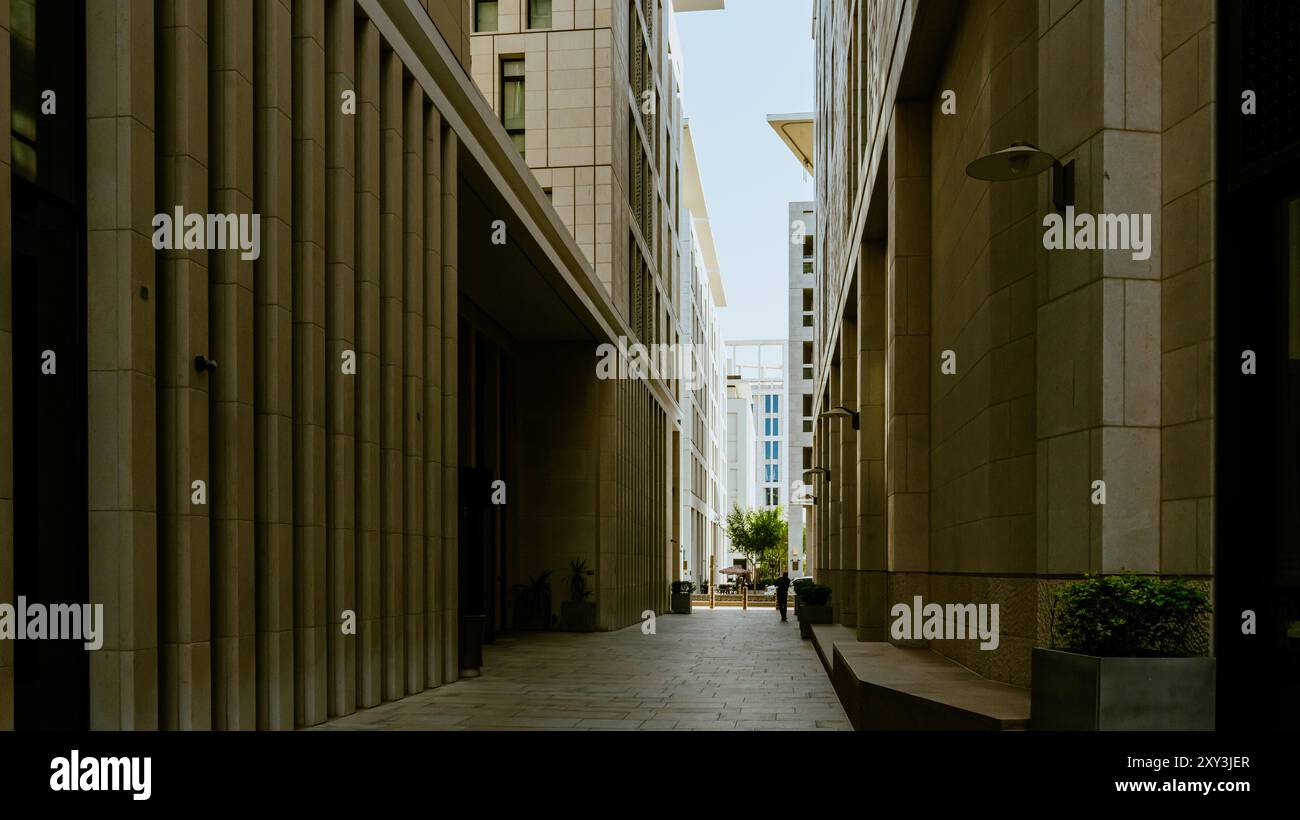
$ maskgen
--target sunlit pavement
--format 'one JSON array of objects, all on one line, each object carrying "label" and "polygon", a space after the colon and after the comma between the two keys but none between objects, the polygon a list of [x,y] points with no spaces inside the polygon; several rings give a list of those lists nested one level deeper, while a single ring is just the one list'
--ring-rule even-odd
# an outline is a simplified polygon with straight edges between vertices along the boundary
[{"label": "sunlit pavement", "polygon": [[653,636],[635,625],[614,633],[516,633],[500,636],[495,645],[485,647],[482,675],[331,721],[321,729],[484,730],[850,730],[849,722],[809,641],[802,641],[793,615],[783,624],[773,609],[697,609],[690,615],[658,615]]}]

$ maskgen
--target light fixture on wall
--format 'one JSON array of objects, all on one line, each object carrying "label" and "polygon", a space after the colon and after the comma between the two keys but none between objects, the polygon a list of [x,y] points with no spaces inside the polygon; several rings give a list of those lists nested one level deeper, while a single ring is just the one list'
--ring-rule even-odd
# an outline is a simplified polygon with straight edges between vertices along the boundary
[{"label": "light fixture on wall", "polygon": [[1052,169],[1051,194],[1055,210],[1060,211],[1074,204],[1074,161],[1063,164],[1054,156],[1027,142],[1012,142],[1009,147],[980,157],[969,163],[966,168],[967,175],[973,178],[993,182],[1011,181],[1035,176],[1045,170]]},{"label": "light fixture on wall", "polygon": [[820,413],[818,418],[845,417],[850,418],[853,430],[859,430],[860,417],[858,412],[854,411],[847,407],[840,405]]},{"label": "light fixture on wall", "polygon": [[831,474],[829,469],[821,467],[816,467],[812,468],[806,469],[801,473],[805,476],[821,474],[825,476],[825,478],[828,482],[831,481]]}]

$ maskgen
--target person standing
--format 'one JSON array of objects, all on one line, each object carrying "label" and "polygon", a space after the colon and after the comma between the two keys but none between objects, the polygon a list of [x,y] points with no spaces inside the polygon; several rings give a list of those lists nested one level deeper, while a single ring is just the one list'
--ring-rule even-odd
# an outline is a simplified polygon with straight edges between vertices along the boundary
[{"label": "person standing", "polygon": [[782,622],[787,620],[787,608],[788,592],[791,582],[787,571],[777,580],[776,585],[777,606],[780,612]]}]

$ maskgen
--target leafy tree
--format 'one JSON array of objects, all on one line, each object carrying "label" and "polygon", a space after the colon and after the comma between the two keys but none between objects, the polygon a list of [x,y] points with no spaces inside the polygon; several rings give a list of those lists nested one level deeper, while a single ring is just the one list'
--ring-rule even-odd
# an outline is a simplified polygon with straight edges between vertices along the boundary
[{"label": "leafy tree", "polygon": [[735,505],[726,517],[726,532],[734,549],[745,555],[752,566],[772,577],[777,577],[785,564],[788,529],[781,507],[743,510]]}]

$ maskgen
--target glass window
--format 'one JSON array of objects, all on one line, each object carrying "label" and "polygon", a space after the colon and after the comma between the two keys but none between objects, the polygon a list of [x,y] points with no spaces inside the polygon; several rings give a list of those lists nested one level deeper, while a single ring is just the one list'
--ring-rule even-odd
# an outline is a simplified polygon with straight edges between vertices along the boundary
[{"label": "glass window", "polygon": [[524,63],[523,59],[508,59],[502,61],[502,100],[501,113],[502,121],[516,148],[523,154],[525,145],[524,122],[525,124]]},{"label": "glass window", "polygon": [[498,0],[476,0],[475,7],[475,32],[495,32],[498,28]]},{"label": "glass window", "polygon": [[779,412],[779,394],[770,395],[772,407],[772,412]]},{"label": "glass window", "polygon": [[775,418],[770,419],[772,431],[771,430],[771,435],[778,436],[780,435],[779,424],[779,419]]},{"label": "glass window", "polygon": [[529,0],[528,15],[528,27],[533,29],[548,28],[552,27],[552,0]]}]

